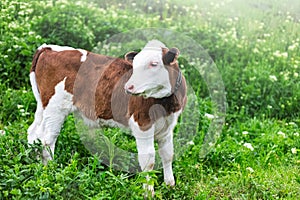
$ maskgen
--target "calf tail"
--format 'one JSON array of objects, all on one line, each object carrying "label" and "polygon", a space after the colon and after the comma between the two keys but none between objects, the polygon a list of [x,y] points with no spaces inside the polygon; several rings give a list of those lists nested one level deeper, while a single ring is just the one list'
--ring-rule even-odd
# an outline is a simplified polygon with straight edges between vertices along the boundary
[{"label": "calf tail", "polygon": [[32,88],[33,93],[35,98],[37,102],[40,101],[40,95],[38,87],[36,80],[35,72],[33,70],[30,74],[30,81]]},{"label": "calf tail", "polygon": [[43,45],[37,49],[33,57],[32,64],[30,71],[31,72],[35,72],[36,67],[38,60],[40,56],[45,50],[50,49],[52,48],[46,47],[42,47],[45,45]]},{"label": "calf tail", "polygon": [[32,64],[30,71],[30,81],[32,88],[33,93],[35,98],[37,102],[41,101],[40,99],[40,95],[38,87],[36,80],[36,77],[35,72],[37,63],[40,56],[45,50],[49,49],[51,49],[46,47],[40,46],[36,51],[33,57]]}]

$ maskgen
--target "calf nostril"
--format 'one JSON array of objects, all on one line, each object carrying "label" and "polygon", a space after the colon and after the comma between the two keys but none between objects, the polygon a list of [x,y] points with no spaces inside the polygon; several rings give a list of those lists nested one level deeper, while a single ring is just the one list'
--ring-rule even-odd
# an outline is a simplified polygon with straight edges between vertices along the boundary
[{"label": "calf nostril", "polygon": [[129,90],[133,90],[134,89],[134,85],[130,85],[127,89]]}]

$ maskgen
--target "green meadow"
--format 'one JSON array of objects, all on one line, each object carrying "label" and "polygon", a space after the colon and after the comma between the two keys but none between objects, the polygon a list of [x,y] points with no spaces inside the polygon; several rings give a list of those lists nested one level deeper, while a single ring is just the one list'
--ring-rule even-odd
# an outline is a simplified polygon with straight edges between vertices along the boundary
[{"label": "green meadow", "polygon": [[[150,184],[155,186],[155,199],[300,199],[300,0],[256,0],[252,1],[234,0],[191,0],[187,1],[171,0],[120,1],[116,0],[47,0],[43,1],[27,0],[2,0],[0,4],[1,11],[0,30],[0,199],[145,199],[143,185],[146,181],[146,176],[151,175]],[[212,100],[213,96],[205,78],[195,70],[202,64],[200,60],[191,63],[183,56],[179,57],[179,64],[193,94],[175,130],[174,139],[180,141],[182,135],[190,132],[193,136],[189,141],[176,146],[177,153],[173,163],[176,186],[171,188],[164,184],[162,169],[147,173],[131,173],[117,170],[112,163],[104,164],[102,158],[86,149],[76,126],[76,117],[70,115],[65,122],[57,141],[54,159],[44,166],[40,157],[41,147],[40,142],[32,145],[27,144],[27,129],[33,121],[36,104],[29,81],[29,71],[34,51],[44,43],[68,46],[95,51],[110,38],[117,34],[148,28],[169,30],[186,36],[202,47],[204,51],[213,61],[224,88],[225,121],[217,131],[220,135],[205,155],[201,154],[206,141],[205,136],[214,120],[216,106]],[[117,129],[104,129],[104,134],[110,138],[109,142],[129,152],[136,152],[135,140],[127,132]],[[110,151],[113,157],[118,157],[117,152]],[[117,52],[118,46],[108,50]]]}]

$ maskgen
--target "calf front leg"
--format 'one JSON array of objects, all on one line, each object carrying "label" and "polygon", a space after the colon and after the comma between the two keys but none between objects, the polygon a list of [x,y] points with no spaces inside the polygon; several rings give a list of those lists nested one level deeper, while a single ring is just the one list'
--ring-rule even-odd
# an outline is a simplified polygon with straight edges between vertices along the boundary
[{"label": "calf front leg", "polygon": [[[155,158],[154,137],[154,127],[152,127],[146,131],[142,131],[139,127],[137,123],[131,120],[130,125],[134,138],[135,136],[138,154],[138,159],[141,170],[145,172],[153,170],[153,169],[155,162]],[[153,185],[145,184],[143,186],[147,191],[146,197],[148,193],[151,193],[152,197],[154,196],[154,189]],[[145,178],[150,181],[150,179],[149,175]]]},{"label": "calf front leg", "polygon": [[[138,153],[138,156],[139,164],[141,168],[141,170],[145,172],[153,170],[153,169],[155,162],[155,155],[154,140],[154,136],[152,135],[148,137],[147,138],[147,134],[141,137],[136,137],[136,141]],[[154,194],[154,186],[150,184],[145,183],[143,186],[147,191],[145,195],[147,197],[149,193],[153,198]],[[148,182],[151,178],[151,177],[147,175],[146,178]]]}]

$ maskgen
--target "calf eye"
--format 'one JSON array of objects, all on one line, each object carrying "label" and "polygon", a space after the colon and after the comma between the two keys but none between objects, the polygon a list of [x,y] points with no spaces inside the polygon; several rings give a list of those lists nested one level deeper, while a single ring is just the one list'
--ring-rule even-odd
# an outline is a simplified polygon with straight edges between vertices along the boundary
[{"label": "calf eye", "polygon": [[151,62],[150,65],[152,67],[157,67],[158,66],[158,62]]}]

